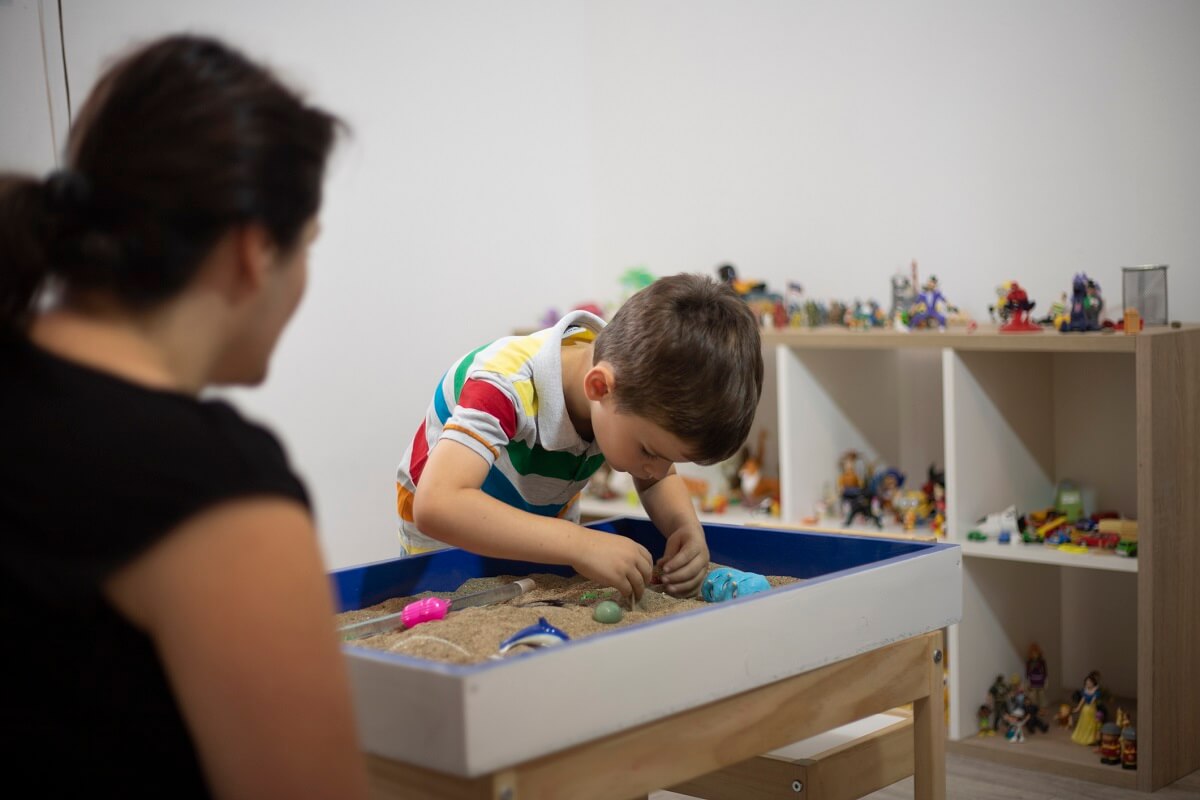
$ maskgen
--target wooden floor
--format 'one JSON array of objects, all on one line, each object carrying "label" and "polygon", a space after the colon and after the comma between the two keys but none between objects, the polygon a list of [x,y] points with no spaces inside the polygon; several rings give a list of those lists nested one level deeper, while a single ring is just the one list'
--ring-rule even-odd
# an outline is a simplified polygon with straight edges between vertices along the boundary
[{"label": "wooden floor", "polygon": [[[1152,794],[1102,785],[1044,773],[1009,767],[948,752],[946,756],[947,772],[947,797],[951,800],[1200,800],[1200,770],[1179,781]],[[866,796],[863,800],[912,800],[914,793],[912,777]],[[684,800],[687,796],[660,790],[650,795],[650,800]]]}]

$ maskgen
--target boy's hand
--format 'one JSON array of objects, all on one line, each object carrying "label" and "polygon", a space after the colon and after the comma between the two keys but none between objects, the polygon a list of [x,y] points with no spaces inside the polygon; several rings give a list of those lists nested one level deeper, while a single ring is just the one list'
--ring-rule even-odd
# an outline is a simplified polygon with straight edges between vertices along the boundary
[{"label": "boy's hand", "polygon": [[669,594],[678,597],[689,597],[695,594],[706,576],[710,557],[703,530],[699,525],[688,524],[678,528],[667,537],[664,555],[658,563],[662,570],[663,581]]},{"label": "boy's hand", "polygon": [[616,589],[624,596],[632,596],[639,601],[651,579],[653,562],[648,550],[633,540],[620,535],[580,528],[582,546],[571,565],[578,573],[604,586],[610,586]]}]

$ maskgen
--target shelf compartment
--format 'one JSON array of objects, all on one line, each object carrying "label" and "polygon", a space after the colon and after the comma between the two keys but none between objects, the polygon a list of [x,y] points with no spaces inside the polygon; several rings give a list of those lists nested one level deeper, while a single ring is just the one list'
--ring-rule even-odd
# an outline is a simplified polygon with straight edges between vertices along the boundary
[{"label": "shelf compartment", "polygon": [[1109,353],[944,352],[943,361],[946,413],[948,534],[952,540],[965,542],[967,533],[985,516],[1014,504],[1020,514],[1052,506],[1058,482],[1073,480],[1084,492],[1085,512],[1114,511],[1128,518],[1138,517],[1135,363],[1131,356]]},{"label": "shelf compartment", "polygon": [[[950,676],[951,714],[949,734],[952,740],[966,739],[977,731],[976,712],[980,705],[989,702],[988,690],[996,676],[1023,676],[1028,647],[1036,642],[1042,650],[1049,670],[1045,694],[1047,717],[1059,702],[1069,701],[1072,692],[1082,687],[1084,676],[1092,670],[1100,671],[1102,688],[1121,698],[1139,697],[1138,664],[1137,574],[968,557],[964,559],[963,620],[950,630],[950,651],[954,658]],[[1136,728],[1141,722],[1129,707]]]},{"label": "shelf compartment", "polygon": [[916,350],[831,350],[779,347],[776,356],[779,407],[788,411],[780,416],[780,442],[803,443],[803,447],[784,447],[780,449],[781,513],[784,522],[793,524],[812,514],[826,487],[835,483],[840,455],[849,449],[861,452],[865,460],[900,469],[906,476],[905,489],[923,485],[930,463],[945,467],[942,403],[942,362],[937,352]]}]

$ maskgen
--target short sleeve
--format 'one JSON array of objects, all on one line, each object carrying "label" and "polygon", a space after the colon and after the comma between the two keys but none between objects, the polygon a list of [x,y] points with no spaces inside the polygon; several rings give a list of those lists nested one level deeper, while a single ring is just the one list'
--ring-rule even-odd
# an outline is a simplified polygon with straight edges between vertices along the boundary
[{"label": "short sleeve", "polygon": [[514,389],[502,378],[490,373],[478,373],[465,381],[452,414],[443,427],[441,437],[463,444],[481,456],[490,465],[498,459],[500,452],[515,437],[519,422],[518,406]]}]

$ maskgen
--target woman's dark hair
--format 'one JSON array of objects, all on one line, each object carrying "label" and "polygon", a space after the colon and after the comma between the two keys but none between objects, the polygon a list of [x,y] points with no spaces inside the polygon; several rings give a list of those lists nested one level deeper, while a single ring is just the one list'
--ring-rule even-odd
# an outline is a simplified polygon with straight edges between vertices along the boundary
[{"label": "woman's dark hair", "polygon": [[64,167],[43,181],[14,175],[0,176],[0,326],[24,326],[39,288],[52,275],[70,289],[108,290],[128,308],[147,308],[182,290],[219,237],[233,225],[261,223],[282,250],[294,246],[306,222],[319,210],[326,162],[339,122],[327,112],[309,105],[268,70],[217,40],[193,36],[173,36],[152,42],[117,61],[102,76],[72,126]]}]

